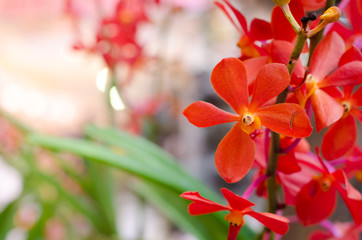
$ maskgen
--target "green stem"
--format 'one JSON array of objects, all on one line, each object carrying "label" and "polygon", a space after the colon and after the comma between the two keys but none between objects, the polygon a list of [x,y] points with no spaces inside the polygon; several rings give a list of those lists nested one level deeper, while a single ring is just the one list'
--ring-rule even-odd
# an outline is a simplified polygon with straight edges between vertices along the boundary
[{"label": "green stem", "polygon": [[[317,34],[310,38],[309,56],[308,61],[308,67],[310,64],[311,58],[316,47],[323,37],[324,28],[317,33]],[[329,8],[333,6],[335,6],[335,0],[327,0],[324,10],[325,11]],[[322,21],[321,19],[320,23]]]},{"label": "green stem", "polygon": [[[276,213],[277,209],[278,209],[277,194],[278,187],[276,181],[276,173],[279,155],[280,149],[280,136],[278,133],[271,131],[271,143],[268,162],[266,173],[268,177],[266,187],[267,185],[268,199],[268,212],[272,213]],[[302,29],[298,34],[296,44],[294,48],[287,64],[287,68],[291,76],[292,74],[293,70],[305,45],[307,39],[306,34]],[[285,102],[288,94],[288,87],[283,92],[278,95],[276,102],[276,104]],[[270,234],[270,239],[274,239],[274,234],[272,231]]]}]

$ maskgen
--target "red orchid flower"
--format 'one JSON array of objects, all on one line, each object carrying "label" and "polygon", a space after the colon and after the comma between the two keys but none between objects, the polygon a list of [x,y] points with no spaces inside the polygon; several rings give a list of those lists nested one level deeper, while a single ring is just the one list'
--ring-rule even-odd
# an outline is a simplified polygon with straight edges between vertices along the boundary
[{"label": "red orchid flower", "polygon": [[250,207],[254,206],[255,204],[235,194],[228,189],[222,188],[221,191],[228,203],[228,205],[223,205],[214,202],[203,197],[197,192],[186,192],[180,195],[183,198],[193,201],[188,208],[190,214],[193,215],[207,214],[219,211],[227,210],[231,212],[224,217],[230,224],[228,236],[227,240],[235,240],[241,228],[245,223],[244,218],[243,220],[244,215],[248,215],[254,218],[263,224],[268,228],[273,231],[279,234],[285,234],[288,230],[288,224],[289,220],[285,217],[270,213],[260,213],[253,211]]},{"label": "red orchid flower", "polygon": [[360,88],[352,94],[353,87],[345,87],[343,92],[337,88],[335,89],[334,98],[344,107],[344,113],[342,117],[338,121],[331,125],[329,129],[326,132],[323,138],[321,148],[323,156],[328,160],[332,160],[341,157],[354,147],[355,143],[357,139],[357,127],[355,119],[356,117],[361,123],[362,119],[362,111],[358,108],[362,107],[362,88]]},{"label": "red orchid flower", "polygon": [[198,127],[206,127],[229,122],[237,122],[234,126],[222,140],[217,148],[215,156],[215,164],[220,174],[227,182],[232,183],[241,180],[250,169],[254,159],[255,153],[255,144],[253,138],[262,133],[261,127],[262,125],[274,131],[285,135],[299,138],[309,136],[312,130],[308,117],[305,112],[299,105],[290,103],[285,103],[268,106],[263,106],[267,102],[281,92],[289,85],[290,77],[286,66],[282,64],[272,63],[263,66],[258,73],[254,86],[252,97],[249,103],[250,96],[248,92],[246,70],[243,62],[235,58],[226,58],[216,65],[211,75],[211,82],[215,92],[238,114],[233,114],[222,110],[209,103],[201,101],[193,103],[186,108],[183,113],[191,123]]},{"label": "red orchid flower", "polygon": [[258,41],[265,41],[270,39],[273,37],[270,23],[264,20],[260,19],[255,19],[251,22],[250,29],[248,29],[247,22],[245,18],[242,13],[238,10],[231,4],[230,4],[228,0],[223,0],[225,3],[231,10],[237,19],[239,24],[236,23],[230,15],[226,8],[223,4],[219,2],[215,2],[216,6],[220,8],[225,14],[239,33],[241,37],[238,43],[239,48],[240,47],[242,55],[241,58],[243,60],[250,58],[257,57],[265,54],[265,50],[264,50],[255,43]]},{"label": "red orchid flower", "polygon": [[96,37],[97,44],[96,45],[96,50],[102,54],[105,62],[112,70],[118,62],[124,62],[132,66],[141,60],[143,54],[142,47],[136,42],[136,35],[139,24],[148,20],[145,11],[144,2],[140,0],[120,0],[117,5],[114,14],[109,18],[105,18],[102,20],[101,25]]},{"label": "red orchid flower", "polygon": [[[101,54],[105,62],[110,69],[114,69],[117,64],[121,62],[126,64],[132,68],[144,59],[142,46],[137,43],[136,36],[139,24],[148,20],[145,11],[145,0],[118,0],[115,10],[111,16],[104,16],[101,21],[95,37],[95,43],[87,47],[81,40],[79,35],[73,47],[76,50],[84,49],[92,53]],[[72,11],[72,1],[68,1],[66,5],[68,11],[74,21],[77,21],[77,16]],[[78,36],[79,31],[77,23],[75,22],[75,30]]]},{"label": "red orchid flower", "polygon": [[323,168],[319,170],[321,174],[315,177],[302,187],[296,197],[296,202],[295,206],[297,215],[300,221],[304,225],[309,225],[317,223],[330,216],[334,211],[336,203],[336,192],[338,191],[344,201],[349,209],[352,216],[356,224],[362,224],[362,195],[351,185],[343,171],[339,170],[332,172],[330,171],[319,155],[316,155]]},{"label": "red orchid flower", "polygon": [[[315,117],[317,132],[335,122],[341,118],[344,112],[342,105],[324,91],[323,88],[341,86],[353,86],[362,83],[362,62],[358,61],[352,61],[334,70],[337,66],[339,60],[344,52],[345,46],[342,38],[337,33],[333,32],[326,36],[317,46],[312,57],[310,67],[310,73],[307,77],[305,82],[306,90],[306,95],[302,101],[302,105],[305,105],[306,100],[310,98]],[[326,75],[333,71],[332,75]]]}]

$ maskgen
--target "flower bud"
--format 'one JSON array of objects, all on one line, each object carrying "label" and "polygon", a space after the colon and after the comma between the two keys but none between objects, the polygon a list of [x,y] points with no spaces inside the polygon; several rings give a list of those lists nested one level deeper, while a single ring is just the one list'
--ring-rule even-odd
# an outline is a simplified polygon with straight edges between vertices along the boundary
[{"label": "flower bud", "polygon": [[329,8],[320,16],[320,19],[322,19],[328,22],[329,23],[337,22],[341,15],[341,12],[339,8],[335,6],[333,6]]},{"label": "flower bud", "polygon": [[289,0],[273,0],[273,1],[276,5],[281,6],[289,3],[291,1]]}]

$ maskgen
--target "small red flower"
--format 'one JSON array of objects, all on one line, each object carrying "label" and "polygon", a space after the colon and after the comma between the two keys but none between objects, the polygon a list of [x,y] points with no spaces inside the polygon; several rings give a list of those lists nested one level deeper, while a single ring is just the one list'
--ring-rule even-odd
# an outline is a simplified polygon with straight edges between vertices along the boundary
[{"label": "small red flower", "polygon": [[268,228],[273,231],[279,234],[285,234],[288,230],[288,224],[289,220],[285,217],[270,213],[260,213],[253,211],[250,207],[254,206],[255,204],[235,194],[228,189],[222,188],[221,191],[228,203],[228,205],[222,205],[202,197],[198,192],[186,192],[180,195],[183,198],[193,201],[189,206],[189,214],[194,215],[206,214],[226,210],[231,212],[224,217],[230,224],[228,238],[228,240],[235,240],[241,228],[245,223],[243,216],[248,215],[254,218],[263,224]]},{"label": "small red flower", "polygon": [[338,191],[349,209],[352,216],[356,224],[362,224],[362,195],[351,185],[343,171],[339,170],[332,172],[329,170],[318,154],[318,158],[323,168],[319,170],[321,174],[315,177],[302,187],[296,197],[296,213],[301,223],[305,225],[309,225],[317,223],[328,217],[333,213],[336,203],[336,192]]},{"label": "small red flower", "polygon": [[362,88],[360,88],[352,94],[353,87],[346,87],[342,93],[337,87],[334,92],[339,94],[339,96],[335,96],[335,98],[341,105],[344,109],[344,113],[342,117],[329,128],[324,135],[321,147],[322,152],[325,159],[330,160],[335,159],[341,157],[354,147],[355,143],[357,139],[357,127],[355,119],[356,117],[361,123],[362,119],[362,111],[359,109],[362,105]]},{"label": "small red flower", "polygon": [[226,58],[216,65],[211,76],[211,82],[215,91],[238,114],[233,114],[222,110],[209,103],[201,101],[196,102],[188,106],[183,113],[191,123],[198,127],[207,127],[223,123],[232,122],[237,122],[220,143],[216,151],[215,158],[216,167],[220,174],[227,182],[232,183],[241,180],[250,169],[254,159],[255,153],[255,144],[253,140],[250,136],[254,137],[262,133],[261,128],[262,125],[274,131],[284,135],[299,138],[309,136],[312,130],[308,117],[303,109],[298,104],[287,103],[265,106],[268,101],[275,97],[289,85],[290,77],[286,65],[274,63],[264,65],[258,73],[255,82],[252,97],[249,103],[250,96],[248,92],[247,77],[246,70],[243,62],[235,58]]},{"label": "small red flower", "polygon": [[[332,97],[322,90],[327,87],[348,86],[353,86],[362,83],[362,62],[358,61],[353,61],[345,64],[334,70],[337,67],[339,60],[344,52],[345,46],[342,38],[337,33],[333,32],[326,36],[317,46],[312,57],[310,67],[310,73],[307,77],[305,83],[307,93],[304,100],[304,104],[309,97],[312,105],[315,117],[317,132],[335,122],[341,118],[344,112],[343,107]],[[333,73],[328,76],[328,74],[333,71]]]}]

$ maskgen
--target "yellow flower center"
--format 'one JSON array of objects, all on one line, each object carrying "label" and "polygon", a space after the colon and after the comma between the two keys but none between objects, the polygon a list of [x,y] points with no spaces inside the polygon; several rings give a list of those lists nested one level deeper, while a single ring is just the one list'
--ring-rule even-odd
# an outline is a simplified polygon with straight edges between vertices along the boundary
[{"label": "yellow flower center", "polygon": [[258,117],[251,113],[247,112],[248,113],[244,113],[244,114],[241,121],[241,127],[244,132],[248,134],[249,134],[256,130],[261,128],[261,123],[259,117]]},{"label": "yellow flower center", "polygon": [[225,220],[227,220],[231,225],[238,226],[242,226],[246,223],[245,222],[243,218],[243,214],[239,211],[231,211],[230,213],[225,216]]},{"label": "yellow flower center", "polygon": [[319,183],[319,186],[321,190],[325,192],[329,190],[332,185],[332,184],[334,180],[333,176],[329,174],[327,175],[323,175],[316,177],[315,176],[315,181],[316,179]]}]

